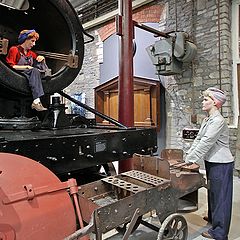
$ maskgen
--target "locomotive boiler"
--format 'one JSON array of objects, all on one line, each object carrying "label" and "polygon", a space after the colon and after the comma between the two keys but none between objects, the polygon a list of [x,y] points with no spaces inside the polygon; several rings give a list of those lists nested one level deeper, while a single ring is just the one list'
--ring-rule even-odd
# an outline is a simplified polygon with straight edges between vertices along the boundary
[{"label": "locomotive boiler", "polygon": [[[135,128],[128,128],[116,121],[98,112],[64,93],[62,90],[72,83],[81,69],[84,56],[84,47],[88,47],[83,38],[85,32],[72,5],[66,0],[23,0],[13,2],[12,6],[0,2],[0,131],[0,152],[13,153],[34,159],[42,164],[59,176],[68,176],[75,173],[93,171],[110,162],[127,159],[135,153],[149,154],[157,150],[156,132],[154,128],[139,129]],[[26,79],[21,72],[16,71],[7,64],[5,60],[7,51],[10,46],[15,45],[19,32],[23,29],[31,29],[33,28],[38,32],[40,37],[34,50],[45,57],[48,65],[51,70],[51,74],[42,78],[45,95],[43,103],[48,107],[48,111],[39,113],[31,109],[32,96]],[[80,115],[64,113],[66,108],[62,101],[64,97],[112,123],[110,127],[97,126],[94,119],[89,120]],[[55,93],[60,93],[61,97],[50,97]]]}]

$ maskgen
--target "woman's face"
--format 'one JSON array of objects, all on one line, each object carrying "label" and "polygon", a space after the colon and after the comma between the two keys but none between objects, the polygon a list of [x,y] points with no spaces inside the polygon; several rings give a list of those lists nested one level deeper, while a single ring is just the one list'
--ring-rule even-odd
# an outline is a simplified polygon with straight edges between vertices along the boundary
[{"label": "woman's face", "polygon": [[202,103],[202,110],[205,111],[209,112],[215,105],[214,100],[213,102],[212,98],[205,96],[204,97]]},{"label": "woman's face", "polygon": [[25,40],[24,45],[27,50],[30,50],[34,45],[35,47],[36,39],[37,38],[32,37],[34,38],[27,39]]}]

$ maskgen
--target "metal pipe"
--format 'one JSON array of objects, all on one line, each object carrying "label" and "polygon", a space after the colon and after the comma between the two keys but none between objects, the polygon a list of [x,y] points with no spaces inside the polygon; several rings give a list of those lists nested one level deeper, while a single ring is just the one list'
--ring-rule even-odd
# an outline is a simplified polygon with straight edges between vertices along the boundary
[{"label": "metal pipe", "polygon": [[117,126],[124,129],[127,129],[127,126],[124,125],[112,118],[101,113],[90,107],[85,104],[84,104],[68,95],[62,91],[58,92],[60,95],[73,102],[79,106],[80,106],[89,111],[102,118],[103,119],[104,119]]},{"label": "metal pipe", "polygon": [[152,33],[157,36],[168,38],[170,37],[169,34],[167,34],[163,32],[157,30],[153,28],[137,22],[133,21],[134,26],[138,27],[139,28]]},{"label": "metal pipe", "polygon": [[[218,58],[219,74],[219,87],[221,90],[222,86],[222,75],[221,60],[221,28],[220,24],[221,26],[220,19],[220,0],[218,0],[217,4],[218,16],[218,52],[219,58]],[[222,112],[222,107],[221,110]]]},{"label": "metal pipe", "polygon": [[[119,92],[118,95],[119,107],[118,111],[119,115],[119,122],[129,127],[134,127],[134,105],[133,82],[133,45],[132,47],[133,39],[133,32],[132,9],[132,0],[120,0],[119,3],[120,12],[122,12],[122,34],[123,35],[119,36],[120,40],[120,49],[119,72],[119,77],[118,88]],[[127,171],[132,169],[132,161],[133,160],[129,159],[124,161],[119,162],[119,172]]]}]

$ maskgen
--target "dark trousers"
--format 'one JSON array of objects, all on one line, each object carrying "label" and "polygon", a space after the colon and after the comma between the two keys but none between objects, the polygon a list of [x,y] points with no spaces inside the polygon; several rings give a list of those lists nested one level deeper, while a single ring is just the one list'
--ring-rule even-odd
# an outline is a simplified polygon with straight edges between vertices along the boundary
[{"label": "dark trousers", "polygon": [[44,95],[44,93],[42,84],[41,75],[40,71],[36,68],[32,68],[25,71],[23,73],[27,78],[29,82],[29,86],[30,86],[33,98],[34,99],[38,98]]},{"label": "dark trousers", "polygon": [[214,239],[219,240],[227,240],[228,238],[229,229],[231,220],[232,206],[233,182],[233,168],[234,164],[233,162],[229,163],[212,163],[205,161],[206,173],[209,184],[208,195],[208,216],[209,220],[212,224],[212,226],[208,231]]}]

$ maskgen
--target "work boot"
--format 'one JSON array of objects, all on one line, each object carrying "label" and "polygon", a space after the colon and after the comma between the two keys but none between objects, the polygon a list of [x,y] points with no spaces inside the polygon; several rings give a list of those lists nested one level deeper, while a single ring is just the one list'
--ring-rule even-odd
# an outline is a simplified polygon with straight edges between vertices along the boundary
[{"label": "work boot", "polygon": [[37,103],[35,103],[33,102],[31,106],[31,108],[36,110],[37,111],[45,111],[48,109],[44,107],[43,106],[41,102]]},{"label": "work boot", "polygon": [[202,234],[201,235],[206,238],[211,239],[215,239],[207,232],[202,232]]},{"label": "work boot", "polygon": [[208,217],[209,216],[204,216],[203,219],[204,220],[211,224],[211,222]]}]

